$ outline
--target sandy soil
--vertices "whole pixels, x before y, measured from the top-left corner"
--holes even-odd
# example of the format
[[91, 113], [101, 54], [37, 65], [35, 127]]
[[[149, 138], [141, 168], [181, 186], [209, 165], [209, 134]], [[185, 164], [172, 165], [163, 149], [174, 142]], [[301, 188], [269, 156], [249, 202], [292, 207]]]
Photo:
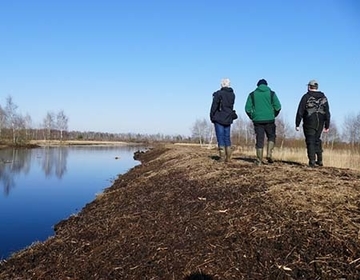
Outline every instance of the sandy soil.
[[360, 279], [360, 172], [326, 167], [312, 168], [293, 162], [276, 162], [272, 165], [254, 166], [253, 158], [235, 153], [232, 161], [226, 164], [216, 161], [216, 151], [189, 146], [166, 145], [157, 147], [145, 153], [135, 153], [142, 163], [118, 178], [114, 184], [92, 202], [85, 206], [80, 213], [55, 225], [56, 234], [45, 242], [37, 243], [1, 262], [0, 269], [0, 279], [188, 279], [208, 279]]

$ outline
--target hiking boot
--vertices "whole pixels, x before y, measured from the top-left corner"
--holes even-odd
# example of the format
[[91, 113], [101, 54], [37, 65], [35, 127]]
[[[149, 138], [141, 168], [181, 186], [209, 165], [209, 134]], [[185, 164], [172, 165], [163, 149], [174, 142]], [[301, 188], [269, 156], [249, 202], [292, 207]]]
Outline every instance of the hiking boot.
[[263, 156], [263, 148], [259, 149], [256, 149], [256, 154], [257, 158], [255, 164], [256, 162], [256, 165], [260, 166], [262, 164]]
[[311, 160], [309, 162], [309, 167], [313, 167], [312, 168], [316, 167], [316, 162]]
[[271, 164], [275, 162], [273, 161], [272, 157], [272, 153], [275, 143], [272, 141], [268, 141], [267, 146], [267, 158], [266, 158], [268, 162], [269, 163]]
[[232, 150], [231, 146], [226, 146], [225, 149], [225, 154], [226, 154], [225, 158], [225, 162], [229, 162], [231, 160]]
[[323, 166], [323, 162], [321, 161], [316, 161], [315, 164], [319, 166]]

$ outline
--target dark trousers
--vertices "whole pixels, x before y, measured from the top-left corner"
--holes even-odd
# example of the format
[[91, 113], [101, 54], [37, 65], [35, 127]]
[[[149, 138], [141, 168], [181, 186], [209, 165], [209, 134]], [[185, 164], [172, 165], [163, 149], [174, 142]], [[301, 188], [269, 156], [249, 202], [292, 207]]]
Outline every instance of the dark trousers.
[[322, 129], [304, 128], [304, 132], [308, 158], [310, 162], [314, 162], [316, 161], [316, 157], [317, 155], [317, 160], [321, 161], [322, 155], [322, 143], [321, 139]]
[[275, 123], [254, 123], [254, 127], [256, 136], [256, 148], [258, 149], [262, 149], [264, 146], [265, 134], [266, 136], [268, 141], [270, 141], [275, 142], [276, 136], [276, 127]]

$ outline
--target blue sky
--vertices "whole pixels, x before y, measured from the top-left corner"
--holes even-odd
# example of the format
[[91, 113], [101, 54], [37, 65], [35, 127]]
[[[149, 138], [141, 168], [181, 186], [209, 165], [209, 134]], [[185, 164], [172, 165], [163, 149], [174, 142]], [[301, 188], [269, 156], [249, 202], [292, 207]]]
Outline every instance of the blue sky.
[[280, 99], [283, 108], [281, 114], [293, 126], [297, 106], [309, 80], [317, 78], [321, 90], [328, 95], [333, 119], [340, 128], [345, 116], [351, 113], [359, 113], [360, 93], [356, 83], [360, 80], [360, 3], [356, 0], [274, 0], [270, 1], [218, 0], [147, 1], [143, 0], [121, 1], [64, 0], [60, 1], [36, 0], [0, 1], [0, 105], [5, 105], [6, 97], [11, 95], [21, 114], [30, 114], [35, 125], [39, 125], [48, 111], [56, 112], [63, 110], [69, 118], [69, 130], [113, 132], [118, 133], [154, 133], [190, 135], [192, 126], [197, 119], [208, 118], [213, 92], [219, 88], [221, 78], [229, 77], [236, 94], [235, 109], [245, 118], [244, 107], [247, 96], [255, 87], [258, 80], [264, 77]]

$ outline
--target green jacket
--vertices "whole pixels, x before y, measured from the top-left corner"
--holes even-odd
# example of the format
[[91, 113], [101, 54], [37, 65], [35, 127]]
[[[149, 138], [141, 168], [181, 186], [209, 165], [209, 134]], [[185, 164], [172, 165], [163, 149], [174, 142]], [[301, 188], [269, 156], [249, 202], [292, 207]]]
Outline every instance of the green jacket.
[[279, 100], [275, 92], [270, 89], [267, 85], [262, 84], [255, 89], [252, 93], [250, 93], [247, 99], [245, 107], [245, 112], [254, 123], [265, 123], [274, 122], [276, 117], [279, 113], [281, 109], [281, 105]]

